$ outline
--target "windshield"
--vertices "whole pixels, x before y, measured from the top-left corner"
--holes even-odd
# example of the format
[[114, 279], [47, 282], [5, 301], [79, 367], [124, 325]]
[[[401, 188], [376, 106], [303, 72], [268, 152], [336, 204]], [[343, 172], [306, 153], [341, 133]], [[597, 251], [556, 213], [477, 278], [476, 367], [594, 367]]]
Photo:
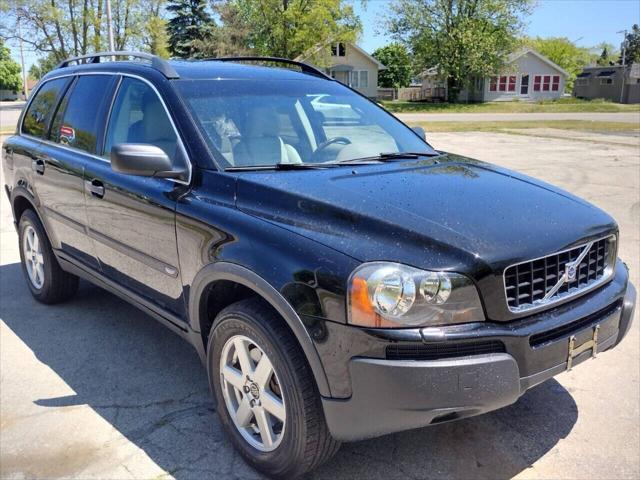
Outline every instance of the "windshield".
[[430, 146], [403, 124], [368, 100], [357, 95], [338, 82], [315, 80], [288, 80], [272, 82], [230, 79], [208, 80], [179, 80], [176, 84], [208, 142], [220, 153], [218, 160], [223, 168], [236, 167], [262, 167], [280, 164], [319, 164], [354, 160], [399, 152], [436, 153]]

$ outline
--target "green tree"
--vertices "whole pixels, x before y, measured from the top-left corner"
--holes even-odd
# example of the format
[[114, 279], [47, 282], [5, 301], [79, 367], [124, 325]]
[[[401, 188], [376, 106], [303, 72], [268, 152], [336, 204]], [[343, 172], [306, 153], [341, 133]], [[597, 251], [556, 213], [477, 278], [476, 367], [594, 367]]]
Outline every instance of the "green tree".
[[[625, 58], [625, 64], [629, 65], [633, 63], [640, 63], [640, 28], [636, 23], [632, 28], [627, 34], [624, 41], [626, 45]], [[622, 55], [617, 63], [622, 63]]]
[[527, 38], [524, 43], [548, 58], [568, 72], [569, 74], [565, 84], [565, 91], [571, 92], [573, 88], [573, 84], [578, 73], [591, 62], [592, 58], [591, 54], [588, 48], [582, 48], [577, 46], [567, 38], [563, 37], [557, 37], [543, 38], [538, 37], [534, 38]]
[[[27, 47], [44, 56], [51, 55], [56, 62], [72, 56], [76, 56], [107, 49], [106, 23], [105, 0], [69, 0], [65, 2], [57, 2], [53, 0], [6, 0], [0, 3], [0, 35], [6, 38], [21, 39]], [[145, 48], [153, 48], [145, 42], [150, 35], [148, 25], [158, 16], [166, 0], [111, 0], [115, 48], [121, 50]]]
[[414, 55], [420, 68], [437, 67], [439, 74], [447, 79], [449, 100], [455, 102], [461, 89], [472, 86], [472, 79], [477, 76], [485, 77], [501, 70], [507, 57], [514, 49], [523, 26], [523, 17], [530, 12], [532, 0], [394, 0], [390, 7], [385, 23], [394, 38], [405, 44]]
[[399, 88], [408, 86], [411, 82], [412, 74], [412, 65], [411, 58], [405, 46], [399, 43], [392, 43], [374, 51], [372, 56], [386, 66], [386, 70], [381, 70], [378, 76], [379, 86], [386, 88]]
[[31, 65], [28, 72], [29, 78], [36, 80], [40, 79], [50, 71], [54, 69], [57, 64], [59, 63], [53, 55], [50, 54], [45, 56], [38, 59], [35, 63]]
[[614, 46], [606, 42], [602, 42], [594, 47], [595, 52], [596, 52], [592, 59], [592, 63], [602, 67], [606, 67], [612, 65], [618, 61], [618, 57], [620, 56], [620, 52], [617, 52]]
[[183, 58], [195, 57], [200, 56], [197, 48], [197, 42], [204, 41], [211, 36], [215, 24], [211, 16], [207, 10], [207, 4], [205, 0], [171, 0], [167, 7], [167, 11], [172, 15], [167, 24], [167, 29], [169, 36], [169, 49], [172, 55]]
[[265, 55], [289, 58], [294, 58], [321, 44], [339, 41], [355, 41], [361, 29], [361, 23], [354, 11], [352, 5], [343, 0], [229, 0], [225, 2], [235, 9], [237, 16], [237, 25], [242, 27], [247, 34], [245, 47], [259, 55]]
[[11, 57], [9, 49], [5, 47], [3, 39], [0, 38], [0, 90], [22, 91], [21, 66]]
[[595, 63], [599, 66], [607, 66], [612, 65], [616, 62], [619, 57], [619, 52], [615, 51], [615, 47], [613, 45], [603, 42], [596, 47], [600, 53], [595, 60]]
[[237, 4], [234, 1], [222, 0], [213, 1], [212, 8], [214, 16], [220, 23], [213, 28], [210, 36], [203, 40], [197, 40], [193, 42], [194, 47], [202, 56], [209, 57], [236, 56], [252, 54], [253, 52], [249, 44], [249, 27], [242, 16]]

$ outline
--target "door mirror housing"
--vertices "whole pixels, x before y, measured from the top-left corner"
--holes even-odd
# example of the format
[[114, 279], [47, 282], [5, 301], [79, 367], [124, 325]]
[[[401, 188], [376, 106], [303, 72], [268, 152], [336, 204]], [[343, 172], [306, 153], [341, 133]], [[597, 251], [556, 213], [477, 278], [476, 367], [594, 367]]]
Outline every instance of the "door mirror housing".
[[126, 143], [112, 146], [110, 156], [111, 166], [114, 171], [130, 175], [152, 177], [182, 179], [186, 176], [185, 170], [176, 170], [173, 166], [171, 160], [163, 150], [156, 146], [148, 144], [140, 144]]
[[412, 129], [419, 137], [425, 141], [426, 141], [426, 133], [424, 129], [422, 127], [416, 126], [417, 127], [412, 127]]

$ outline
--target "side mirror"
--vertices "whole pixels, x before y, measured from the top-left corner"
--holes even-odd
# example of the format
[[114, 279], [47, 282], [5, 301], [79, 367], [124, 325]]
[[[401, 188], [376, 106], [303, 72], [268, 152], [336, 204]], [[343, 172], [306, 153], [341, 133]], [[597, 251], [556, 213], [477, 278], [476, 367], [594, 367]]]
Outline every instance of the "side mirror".
[[412, 129], [419, 137], [425, 141], [426, 141], [426, 133], [424, 129], [422, 127], [416, 126], [417, 127], [412, 127]]
[[163, 150], [156, 146], [147, 144], [132, 144], [126, 143], [112, 146], [110, 157], [111, 166], [114, 171], [130, 175], [151, 177], [174, 178], [183, 178], [184, 171], [176, 171], [173, 167], [172, 162]]

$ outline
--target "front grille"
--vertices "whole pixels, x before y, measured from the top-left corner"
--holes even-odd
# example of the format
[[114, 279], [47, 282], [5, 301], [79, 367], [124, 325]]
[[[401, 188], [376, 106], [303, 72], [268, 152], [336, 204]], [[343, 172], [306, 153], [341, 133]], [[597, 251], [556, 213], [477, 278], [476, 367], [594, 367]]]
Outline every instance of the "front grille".
[[[541, 258], [508, 267], [504, 273], [505, 292], [509, 309], [513, 312], [519, 312], [548, 305], [568, 296], [574, 295], [591, 288], [604, 281], [610, 276], [615, 259], [615, 235], [591, 243]], [[567, 277], [566, 270], [585, 252], [580, 264], [575, 266], [575, 275], [573, 279]], [[560, 281], [562, 282], [555, 292], [551, 293]]]
[[460, 343], [407, 344], [394, 344], [386, 346], [386, 358], [390, 360], [435, 360], [447, 358], [460, 357], [493, 353], [501, 353], [505, 352], [505, 347], [502, 342], [494, 340], [484, 341]]

